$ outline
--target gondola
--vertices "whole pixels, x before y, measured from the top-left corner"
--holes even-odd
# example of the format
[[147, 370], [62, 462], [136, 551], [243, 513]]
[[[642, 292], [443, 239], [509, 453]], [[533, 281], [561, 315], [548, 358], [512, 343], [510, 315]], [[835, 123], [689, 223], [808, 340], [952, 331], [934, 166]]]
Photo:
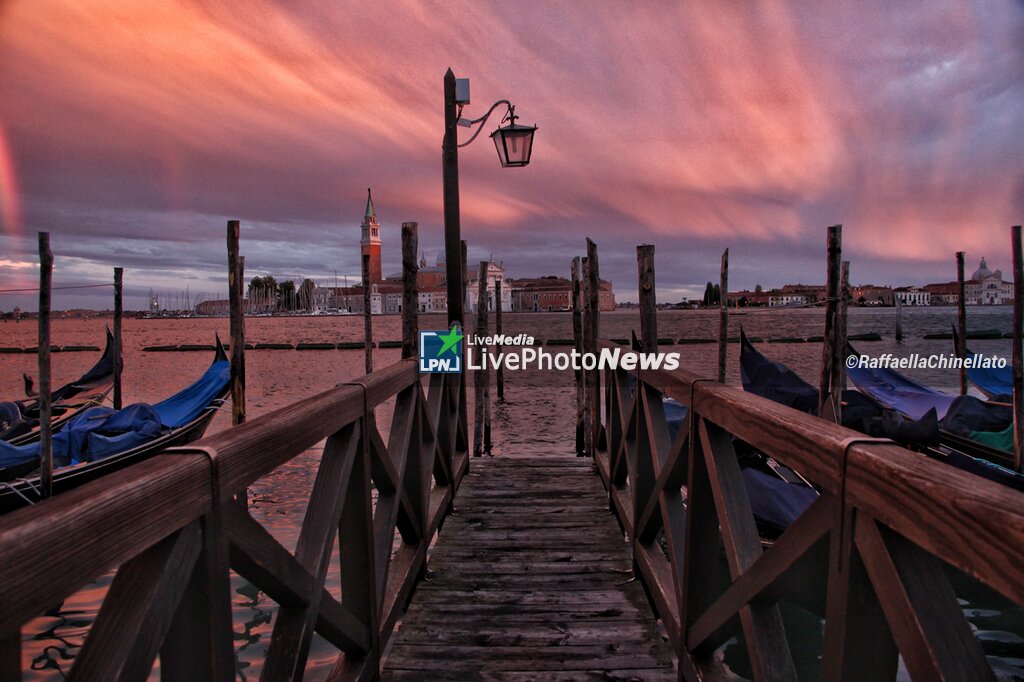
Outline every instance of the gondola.
[[[101, 404], [113, 386], [114, 366], [114, 339], [109, 327], [106, 331], [106, 345], [103, 353], [95, 365], [76, 380], [51, 392], [51, 429], [55, 432], [83, 410]], [[17, 446], [39, 440], [39, 398], [35, 397], [28, 400], [0, 402], [0, 440]]]
[[[105, 407], [93, 407], [76, 414], [53, 439], [53, 456], [54, 462], [53, 493], [58, 494], [156, 454], [169, 447], [188, 444], [202, 437], [216, 411], [226, 400], [229, 390], [230, 363], [218, 337], [213, 362], [197, 381], [169, 398], [152, 405], [137, 403], [118, 411]], [[17, 446], [0, 442], [0, 514], [37, 502], [40, 498], [38, 469], [39, 443]]]
[[[843, 424], [872, 436], [885, 437], [956, 467], [1019, 490], [1024, 490], [1024, 477], [1005, 467], [1009, 456], [964, 436], [968, 429], [965, 424], [993, 424], [1004, 418], [1005, 406], [989, 405], [970, 397], [952, 397], [924, 386], [894, 371], [848, 368], [847, 375], [861, 391], [844, 391]], [[818, 405], [810, 406], [811, 395], [816, 401], [818, 392], [784, 365], [767, 359], [757, 351], [741, 332], [741, 365], [745, 390], [814, 414]], [[799, 396], [799, 400], [783, 400], [792, 395]], [[767, 382], [774, 376], [775, 386]]]
[[[1002, 368], [992, 367], [982, 367], [968, 366], [966, 372], [969, 379], [988, 399], [1003, 402], [1012, 403], [1013, 384], [1012, 379], [1012, 366], [1008, 365]], [[952, 334], [955, 354], [959, 346], [959, 334], [954, 326]], [[966, 357], [972, 360], [972, 366], [976, 361], [977, 355], [967, 348]]]

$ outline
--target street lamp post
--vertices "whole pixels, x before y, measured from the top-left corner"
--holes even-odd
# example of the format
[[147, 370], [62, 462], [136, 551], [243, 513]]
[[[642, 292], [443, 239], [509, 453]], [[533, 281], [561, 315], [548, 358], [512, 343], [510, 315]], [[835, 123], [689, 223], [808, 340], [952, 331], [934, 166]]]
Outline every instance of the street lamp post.
[[500, 100], [492, 105], [485, 115], [478, 119], [470, 120], [460, 118], [462, 107], [469, 103], [468, 78], [458, 82], [450, 67], [444, 76], [444, 122], [445, 128], [442, 156], [446, 270], [449, 326], [457, 322], [462, 327], [465, 295], [463, 288], [461, 265], [461, 233], [459, 196], [458, 147], [470, 144], [479, 134], [482, 127], [463, 144], [458, 143], [457, 129], [459, 125], [470, 127], [484, 123], [495, 109], [503, 103], [508, 107], [504, 120], [508, 120], [509, 125], [497, 129], [491, 135], [503, 167], [522, 167], [529, 164], [532, 152], [533, 136], [537, 126], [516, 125], [515, 107], [507, 100]]
[[458, 170], [456, 79], [450, 67], [444, 77], [444, 122], [445, 128], [442, 157], [443, 161], [443, 192], [448, 321], [449, 327], [454, 323], [463, 324], [463, 301], [460, 241], [461, 237]]

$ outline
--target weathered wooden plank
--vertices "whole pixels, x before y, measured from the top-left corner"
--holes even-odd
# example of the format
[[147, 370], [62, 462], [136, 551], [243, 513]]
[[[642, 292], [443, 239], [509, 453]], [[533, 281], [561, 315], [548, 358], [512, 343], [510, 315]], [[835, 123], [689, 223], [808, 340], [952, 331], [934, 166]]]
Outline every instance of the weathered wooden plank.
[[[216, 511], [201, 518], [202, 536], [201, 550], [160, 650], [161, 664], [161, 679], [171, 682], [231, 682], [234, 678], [235, 668], [228, 544], [221, 515]], [[239, 500], [224, 504], [244, 511], [244, 501]]]
[[184, 591], [201, 548], [200, 530], [197, 524], [191, 524], [123, 565], [115, 577], [80, 652], [76, 656], [70, 677], [74, 679], [91, 680], [144, 679], [148, 674]]
[[516, 670], [546, 671], [600, 669], [612, 670], [645, 667], [663, 667], [671, 671], [672, 661], [667, 649], [662, 643], [622, 643], [582, 646], [526, 647], [498, 646], [458, 646], [451, 644], [442, 647], [419, 645], [396, 644], [388, 658], [387, 665], [388, 669], [411, 669], [451, 671], [472, 671], [480, 668], [485, 661], [489, 671]]
[[861, 516], [857, 522], [856, 541], [866, 568], [908, 671], [914, 679], [934, 679], [995, 680], [995, 676], [959, 605], [940, 562], [932, 556], [897, 535], [882, 530], [871, 519]]
[[[593, 682], [597, 680], [606, 680], [610, 682], [650, 682], [676, 679], [672, 671], [664, 668], [620, 669], [610, 670], [599, 668], [592, 668], [587, 670], [565, 671], [544, 671], [543, 678], [546, 682]], [[432, 673], [431, 679], [441, 681], [464, 682], [534, 682], [538, 677], [537, 671], [503, 671], [499, 672], [479, 671], [459, 671], [448, 673]], [[418, 670], [395, 670], [388, 673], [385, 678], [392, 682], [421, 682], [423, 673]]]
[[[568, 670], [658, 669], [668, 679], [674, 679], [671, 650], [663, 630], [654, 619], [639, 582], [630, 581], [630, 544], [622, 537], [601, 499], [600, 485], [588, 462], [572, 467], [546, 467], [551, 473], [531, 479], [540, 463], [528, 460], [496, 462], [481, 460], [459, 495], [459, 514], [449, 519], [431, 556], [431, 576], [419, 586], [385, 665], [385, 677], [395, 670], [415, 671], [423, 679], [444, 679], [444, 675], [515, 670], [547, 673]], [[548, 495], [568, 489], [579, 492], [552, 502]], [[434, 651], [454, 652], [431, 656], [425, 655], [432, 644]], [[509, 504], [509, 491], [516, 491], [515, 503]], [[573, 498], [585, 501], [582, 507], [573, 503]]]
[[[333, 548], [333, 535], [350, 494], [350, 482], [357, 472], [367, 478], [365, 485], [369, 484], [369, 466], [364, 470], [357, 465], [357, 460], [368, 459], [366, 432], [361, 423], [348, 425], [328, 439], [310, 498], [296, 547], [295, 559], [315, 579], [311, 595], [318, 595], [323, 587], [329, 561]], [[318, 612], [319, 600], [309, 599], [305, 605], [283, 606], [279, 609], [261, 676], [265, 680], [293, 679], [301, 677]], [[371, 637], [376, 631], [373, 627]]]
[[11, 682], [18, 682], [22, 679], [21, 666], [21, 635], [20, 630], [7, 635], [0, 636], [0, 679], [7, 680]]

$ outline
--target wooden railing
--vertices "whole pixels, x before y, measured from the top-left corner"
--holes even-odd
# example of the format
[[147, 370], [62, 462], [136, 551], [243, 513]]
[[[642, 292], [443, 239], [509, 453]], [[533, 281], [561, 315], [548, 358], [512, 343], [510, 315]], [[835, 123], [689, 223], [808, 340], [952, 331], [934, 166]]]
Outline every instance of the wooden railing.
[[[37, 505], [0, 518], [0, 680], [21, 679], [21, 627], [110, 570], [118, 570], [70, 672], [71, 679], [96, 680], [145, 679], [158, 656], [163, 680], [231, 680], [235, 679], [229, 567], [280, 605], [261, 674], [264, 680], [300, 679], [314, 630], [341, 651], [331, 679], [366, 679], [378, 676], [379, 656], [426, 565], [427, 549], [449, 509], [459, 483], [468, 466], [462, 375], [431, 375], [426, 397], [413, 359], [402, 362], [205, 439], [191, 447], [173, 450]], [[325, 438], [326, 442], [294, 554], [288, 551], [234, 499], [251, 484]], [[341, 601], [324, 588], [336, 537], [339, 544]], [[395, 397], [387, 446], [377, 429], [373, 409]]]
[[[994, 675], [953, 593], [944, 563], [966, 573], [1018, 604], [1024, 604], [1024, 495], [880, 439], [872, 438], [685, 371], [639, 371], [638, 382], [621, 370], [606, 372], [603, 397], [604, 417], [595, 462], [610, 495], [611, 506], [633, 543], [635, 569], [666, 626], [680, 659], [681, 677], [694, 681], [717, 666], [712, 653], [731, 637], [741, 632], [756, 680], [789, 680], [797, 677], [779, 606], [784, 599], [825, 618], [821, 679], [894, 679], [899, 655], [913, 679], [994, 679]], [[739, 439], [797, 471], [819, 487], [821, 496], [765, 551], [757, 530], [732, 440]], [[689, 407], [687, 418], [674, 440], [670, 440], [663, 403], [667, 396]]]

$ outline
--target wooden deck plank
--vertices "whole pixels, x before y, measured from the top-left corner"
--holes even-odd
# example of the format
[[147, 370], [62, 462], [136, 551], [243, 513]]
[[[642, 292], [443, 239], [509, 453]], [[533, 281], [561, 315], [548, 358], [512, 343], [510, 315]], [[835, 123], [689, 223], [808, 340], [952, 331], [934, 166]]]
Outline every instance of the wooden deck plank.
[[673, 654], [662, 625], [655, 618], [639, 583], [631, 579], [631, 552], [608, 508], [607, 497], [588, 460], [541, 458], [495, 459], [476, 460], [455, 501], [456, 513], [448, 519], [429, 559], [429, 577], [420, 585], [384, 663], [384, 679], [448, 680], [543, 679], [562, 680], [676, 680]]

